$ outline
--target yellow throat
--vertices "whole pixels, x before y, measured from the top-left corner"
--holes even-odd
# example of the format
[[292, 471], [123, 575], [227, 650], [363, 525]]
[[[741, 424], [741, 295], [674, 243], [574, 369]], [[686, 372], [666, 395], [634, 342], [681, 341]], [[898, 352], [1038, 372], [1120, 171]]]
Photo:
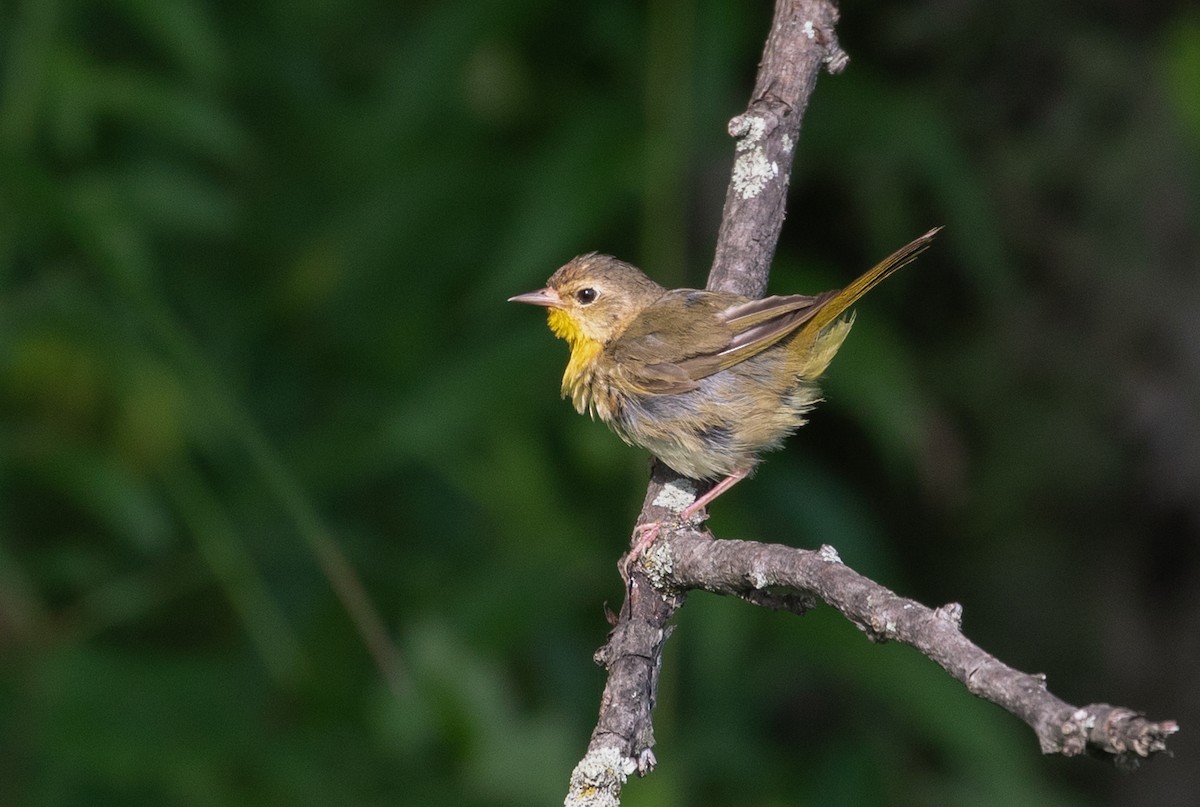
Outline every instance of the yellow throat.
[[548, 324], [555, 336], [568, 342], [570, 350], [570, 357], [562, 379], [561, 393], [565, 397], [570, 396], [577, 410], [582, 413], [587, 409], [590, 396], [586, 388], [590, 378], [589, 368], [604, 347], [601, 342], [586, 335], [578, 322], [565, 311], [552, 307], [548, 312]]

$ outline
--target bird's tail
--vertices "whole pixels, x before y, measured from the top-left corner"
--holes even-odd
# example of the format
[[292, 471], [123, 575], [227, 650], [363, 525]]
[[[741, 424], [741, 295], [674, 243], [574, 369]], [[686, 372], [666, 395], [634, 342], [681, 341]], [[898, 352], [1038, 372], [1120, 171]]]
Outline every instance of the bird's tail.
[[839, 317], [862, 296], [891, 274], [909, 263], [928, 247], [935, 235], [943, 228], [939, 226], [931, 230], [897, 250], [877, 264], [831, 298], [803, 327], [804, 331], [814, 335], [819, 334]]

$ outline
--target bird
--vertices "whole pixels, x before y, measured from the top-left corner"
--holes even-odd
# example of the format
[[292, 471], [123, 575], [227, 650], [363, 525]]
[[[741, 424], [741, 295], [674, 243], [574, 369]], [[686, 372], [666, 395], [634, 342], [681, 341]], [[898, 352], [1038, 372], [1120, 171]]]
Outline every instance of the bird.
[[[850, 331], [855, 316], [848, 309], [873, 287], [925, 251], [941, 227], [936, 227], [900, 248], [842, 289], [811, 295], [797, 294], [752, 298], [724, 291], [664, 288], [628, 262], [595, 252], [577, 256], [552, 273], [544, 288], [513, 296], [509, 301], [547, 308], [550, 331], [569, 345], [569, 356], [560, 390], [578, 412], [600, 419], [625, 442], [643, 448], [681, 476], [716, 483], [678, 514], [685, 523], [755, 469], [763, 453], [780, 448], [821, 399], [818, 382]], [[630, 562], [657, 538], [662, 523], [640, 524]]]

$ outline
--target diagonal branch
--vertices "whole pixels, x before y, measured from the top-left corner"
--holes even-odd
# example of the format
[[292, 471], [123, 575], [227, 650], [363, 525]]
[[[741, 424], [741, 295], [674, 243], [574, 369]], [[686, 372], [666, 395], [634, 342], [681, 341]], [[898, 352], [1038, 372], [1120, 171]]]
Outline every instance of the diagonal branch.
[[874, 642], [898, 641], [917, 649], [978, 696], [996, 704], [1025, 721], [1037, 734], [1042, 752], [1074, 756], [1084, 752], [1111, 757], [1122, 767], [1131, 767], [1152, 754], [1166, 750], [1166, 738], [1178, 730], [1175, 721], [1152, 722], [1131, 710], [1099, 703], [1076, 708], [1047, 691], [1045, 675], [1025, 674], [1008, 666], [967, 639], [961, 632], [962, 607], [955, 602], [932, 609], [896, 594], [844, 565], [833, 548], [826, 545], [815, 551], [774, 544], [734, 540], [713, 540], [711, 534], [680, 530], [656, 548], [647, 562], [649, 575], [666, 591], [697, 589], [738, 596], [780, 588], [826, 602], [865, 632]]

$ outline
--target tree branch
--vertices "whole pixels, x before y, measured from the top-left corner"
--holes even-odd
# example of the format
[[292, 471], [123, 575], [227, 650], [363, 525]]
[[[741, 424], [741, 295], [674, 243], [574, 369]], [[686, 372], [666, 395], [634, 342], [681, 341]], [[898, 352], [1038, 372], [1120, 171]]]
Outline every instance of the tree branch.
[[[1132, 710], [1101, 704], [1075, 708], [1047, 692], [1044, 676], [1021, 673], [983, 651], [960, 633], [962, 607], [953, 603], [934, 610], [897, 595], [845, 566], [830, 546], [813, 551], [747, 541], [717, 539], [679, 523], [677, 514], [696, 498], [696, 484], [655, 462], [638, 524], [661, 522], [667, 526], [628, 573], [626, 600], [605, 645], [594, 656], [608, 672], [598, 721], [584, 756], [572, 773], [566, 806], [618, 806], [622, 788], [630, 773], [646, 774], [656, 765], [651, 715], [656, 698], [663, 646], [671, 630], [668, 622], [693, 588], [736, 596], [763, 607], [803, 614], [821, 600], [833, 606], [876, 641], [896, 640], [914, 646], [975, 693], [1017, 715], [1033, 728], [1044, 752], [1073, 756], [1087, 751], [1129, 766], [1166, 748], [1166, 738], [1178, 729], [1174, 721], [1151, 722]], [[822, 66], [839, 73], [848, 61], [834, 34], [838, 10], [827, 0], [778, 0], [749, 108], [730, 122], [729, 131], [738, 141], [708, 288], [758, 297], [765, 293], [770, 265], [783, 221], [791, 164], [807, 102]]]
[[994, 703], [1025, 721], [1036, 732], [1042, 752], [1074, 756], [1084, 752], [1111, 757], [1123, 767], [1133, 767], [1142, 759], [1166, 749], [1166, 738], [1178, 729], [1174, 721], [1152, 722], [1128, 709], [1101, 704], [1074, 707], [1048, 692], [1044, 674], [1030, 675], [1011, 668], [967, 639], [961, 632], [962, 606], [953, 602], [934, 609], [898, 595], [844, 565], [834, 549], [826, 545], [815, 551], [780, 545], [727, 539], [715, 540], [710, 534], [681, 529], [656, 545], [643, 564], [650, 578], [665, 591], [698, 589], [737, 596], [779, 588], [821, 600], [835, 608], [876, 642], [898, 641], [918, 649], [976, 695]]
[[726, 196], [708, 288], [760, 298], [766, 291], [770, 266], [783, 222], [793, 159], [804, 112], [822, 66], [838, 74], [849, 60], [838, 44], [834, 28], [839, 13], [831, 2], [778, 0], [747, 112], [732, 118], [727, 129], [736, 140], [734, 165]]

